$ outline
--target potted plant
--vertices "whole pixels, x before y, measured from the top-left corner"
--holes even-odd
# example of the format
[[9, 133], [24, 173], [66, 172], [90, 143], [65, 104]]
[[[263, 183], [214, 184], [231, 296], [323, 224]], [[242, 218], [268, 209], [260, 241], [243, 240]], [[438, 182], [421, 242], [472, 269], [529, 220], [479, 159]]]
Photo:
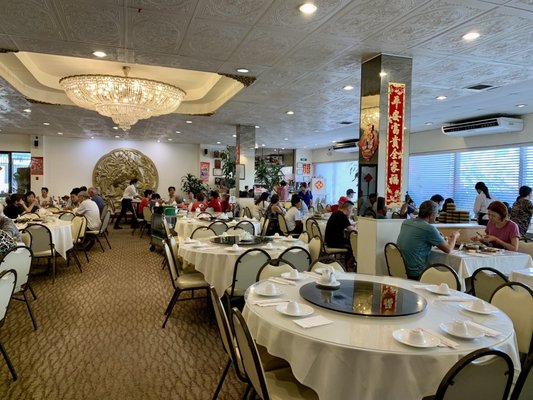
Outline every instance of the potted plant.
[[226, 186], [230, 189], [235, 187], [235, 181], [236, 167], [235, 158], [231, 151], [229, 147], [225, 147], [227, 148], [219, 153], [222, 160], [222, 164], [221, 169], [225, 179]]
[[207, 185], [194, 175], [189, 173], [183, 176], [181, 180], [182, 184], [182, 190], [184, 194], [191, 192], [195, 195], [201, 192], [205, 193], [208, 189]]
[[256, 183], [263, 185], [269, 191], [273, 189], [274, 185], [278, 184], [282, 179], [283, 175], [281, 171], [284, 165], [266, 162], [263, 158], [259, 158], [256, 162], [255, 169], [255, 179]]

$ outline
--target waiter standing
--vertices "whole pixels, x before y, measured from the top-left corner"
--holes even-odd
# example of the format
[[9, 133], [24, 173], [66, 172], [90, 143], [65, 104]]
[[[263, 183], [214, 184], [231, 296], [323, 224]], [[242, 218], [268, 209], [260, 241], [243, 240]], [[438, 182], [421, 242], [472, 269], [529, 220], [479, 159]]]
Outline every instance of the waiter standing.
[[130, 181], [130, 185], [126, 187], [124, 191], [123, 196], [121, 200], [121, 210], [119, 215], [116, 220], [114, 225], [114, 229], [123, 229], [119, 225], [121, 219], [125, 216], [128, 211], [132, 211], [131, 227], [136, 229], [137, 221], [132, 205], [132, 200], [136, 198], [140, 198], [137, 192], [138, 181], [139, 180], [135, 178]]

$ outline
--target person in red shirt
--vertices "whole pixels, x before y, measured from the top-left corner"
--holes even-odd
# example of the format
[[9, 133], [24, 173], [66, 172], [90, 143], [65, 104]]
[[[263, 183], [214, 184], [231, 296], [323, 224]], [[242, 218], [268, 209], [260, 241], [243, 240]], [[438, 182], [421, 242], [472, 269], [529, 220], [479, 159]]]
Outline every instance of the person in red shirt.
[[210, 194], [211, 199], [208, 204], [207, 206], [213, 208], [214, 213], [215, 212], [222, 212], [222, 205], [219, 197], [219, 193], [216, 191], [211, 191]]
[[338, 204], [334, 205], [333, 204], [330, 208], [332, 213], [333, 212], [338, 211], [339, 207], [347, 201], [349, 200], [347, 197], [343, 196], [342, 195], [339, 199]]
[[138, 207], [138, 215], [142, 217], [143, 213], [143, 208], [149, 205], [150, 202], [152, 198], [153, 192], [153, 190], [147, 189], [144, 192], [144, 196], [140, 203]]
[[222, 208], [222, 212], [226, 212], [231, 211], [231, 206], [230, 201], [229, 203], [230, 198], [229, 194], [224, 194], [223, 197], [223, 199], [221, 203]]
[[205, 201], [205, 197], [203, 193], [198, 193], [196, 199], [198, 200], [192, 205], [191, 210], [193, 212], [197, 210], [204, 211], [207, 207], [207, 205]]

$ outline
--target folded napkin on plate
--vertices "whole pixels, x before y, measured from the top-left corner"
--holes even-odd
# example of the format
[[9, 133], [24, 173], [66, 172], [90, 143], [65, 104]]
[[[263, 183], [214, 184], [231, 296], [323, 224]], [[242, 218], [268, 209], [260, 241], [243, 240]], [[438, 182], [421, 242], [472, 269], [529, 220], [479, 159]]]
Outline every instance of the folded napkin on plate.
[[280, 277], [270, 277], [269, 280], [270, 281], [277, 283], [286, 285], [290, 285], [295, 286], [296, 284], [296, 283], [290, 280], [285, 279]]
[[261, 307], [272, 306], [276, 306], [280, 304], [283, 304], [288, 303], [288, 300], [272, 299], [268, 300], [261, 300], [253, 301], [252, 303], [253, 305], [257, 305]]
[[444, 297], [440, 297], [434, 301], [449, 302], [471, 302], [472, 300], [473, 299], [468, 297], [452, 296], [448, 296]]
[[303, 328], [309, 328], [316, 327], [329, 324], [334, 322], [320, 315], [317, 316], [315, 316], [297, 320], [293, 320], [294, 322], [295, 323]]
[[424, 332], [439, 339], [440, 341], [439, 347], [443, 346], [455, 349], [460, 345], [456, 342], [430, 329], [422, 329]]
[[483, 325], [476, 323], [472, 321], [466, 321], [466, 324], [474, 327], [480, 330], [484, 333], [485, 336], [490, 337], [495, 337], [501, 335], [502, 333], [493, 329], [487, 327]]

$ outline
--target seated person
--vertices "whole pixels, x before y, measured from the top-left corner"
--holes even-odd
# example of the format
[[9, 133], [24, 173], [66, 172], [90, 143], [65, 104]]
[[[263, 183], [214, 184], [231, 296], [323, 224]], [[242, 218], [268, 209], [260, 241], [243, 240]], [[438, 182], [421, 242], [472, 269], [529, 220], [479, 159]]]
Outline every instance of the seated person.
[[187, 194], [187, 198], [184, 201], [185, 204], [191, 204], [195, 202], [196, 201], [195, 194], [191, 191], [190, 190]]
[[77, 196], [79, 203], [79, 205], [76, 211], [76, 215], [80, 215], [84, 216], [87, 220], [87, 230], [94, 231], [98, 231], [101, 225], [100, 212], [97, 205], [90, 197], [87, 191], [80, 191]]
[[46, 208], [53, 205], [53, 200], [51, 196], [49, 196], [49, 191], [47, 187], [42, 187], [41, 190], [41, 197], [37, 199], [41, 207], [42, 207]]
[[442, 210], [444, 199], [440, 194], [435, 194], [429, 199], [431, 200], [438, 204], [439, 209], [439, 213]]
[[13, 221], [13, 220], [3, 214], [3, 206], [0, 202], [0, 230], [6, 232], [12, 236], [17, 242], [21, 242], [22, 241], [20, 232]]
[[368, 199], [364, 198], [365, 197], [361, 195], [361, 196], [358, 200], [358, 212], [360, 216], [365, 216], [366, 213], [368, 209], [372, 209], [374, 204], [377, 200], [377, 194], [375, 193], [371, 193], [368, 197]]
[[345, 231], [351, 231], [356, 230], [349, 219], [349, 217], [353, 210], [354, 203], [348, 200], [341, 204], [338, 210], [332, 213], [327, 222], [324, 238], [326, 245], [333, 248], [346, 248], [351, 250], [350, 241], [344, 236]]
[[100, 211], [101, 214], [105, 206], [105, 202], [101, 195], [98, 193], [98, 189], [95, 188], [95, 187], [91, 187], [88, 189], [88, 193], [91, 199], [92, 200], [96, 203]]
[[224, 194], [221, 203], [222, 212], [226, 212], [231, 211], [230, 196], [229, 194]]
[[211, 191], [210, 194], [211, 200], [208, 202], [207, 207], [213, 208], [213, 211], [218, 213], [222, 212], [222, 207], [218, 192], [216, 191]]
[[30, 191], [25, 194], [25, 200], [23, 204], [23, 205], [25, 212], [37, 212], [40, 207], [40, 204], [33, 191]]
[[276, 233], [280, 234], [281, 232], [279, 228], [278, 215], [285, 215], [285, 210], [281, 205], [279, 201], [279, 197], [276, 193], [271, 196], [271, 201], [266, 210], [265, 211], [265, 218], [269, 220], [267, 235], [272, 235]]
[[483, 243], [491, 244], [495, 247], [513, 251], [517, 251], [518, 249], [520, 235], [518, 226], [515, 222], [508, 220], [508, 209], [501, 201], [493, 201], [487, 208], [487, 212], [489, 219], [485, 231], [486, 235], [480, 238], [472, 238], [472, 240], [479, 240]]
[[147, 189], [144, 192], [144, 196], [139, 205], [138, 208], [137, 212], [139, 216], [142, 216], [144, 207], [150, 206], [149, 205], [153, 195], [153, 190]]
[[417, 280], [422, 272], [428, 264], [428, 260], [432, 247], [436, 246], [445, 253], [450, 253], [454, 248], [457, 239], [461, 234], [457, 231], [453, 232], [448, 241], [444, 238], [433, 224], [438, 214], [438, 204], [428, 199], [421, 204], [417, 218], [408, 219], [402, 223], [400, 232], [397, 240], [397, 244], [401, 250], [405, 260], [408, 278]]
[[168, 186], [168, 194], [169, 196], [165, 203], [169, 205], [174, 205], [178, 203], [179, 202], [176, 195], [176, 189], [174, 186], [170, 186], [169, 188]]
[[78, 206], [79, 202], [77, 195], [81, 191], [80, 188], [73, 188], [70, 194], [70, 197], [64, 209], [68, 210], [72, 210]]
[[418, 215], [418, 210], [414, 201], [407, 193], [406, 195], [404, 204], [401, 206], [400, 213], [401, 218], [411, 218], [417, 215]]
[[378, 197], [376, 203], [377, 204], [376, 209], [376, 219], [387, 219], [387, 208], [385, 205], [385, 198], [383, 197]]
[[255, 205], [254, 217], [259, 218], [263, 215], [268, 207], [269, 204], [268, 199], [269, 195], [267, 191], [263, 192], [262, 193], [254, 203]]
[[4, 215], [9, 218], [13, 219], [17, 218], [25, 212], [25, 210], [23, 206], [24, 202], [24, 195], [22, 194], [16, 193], [6, 197], [5, 201], [6, 205], [4, 209]]
[[302, 204], [303, 200], [297, 195], [293, 195], [291, 199], [291, 208], [286, 212], [285, 219], [287, 224], [287, 228], [290, 234], [295, 234], [302, 233], [303, 229], [303, 225], [300, 210], [302, 208]]
[[205, 201], [205, 197], [203, 193], [198, 193], [196, 199], [197, 199], [195, 203], [193, 203], [191, 207], [191, 211], [195, 212], [197, 209], [199, 212], [203, 212], [207, 208], [207, 204]]
[[153, 211], [154, 207], [157, 207], [161, 205], [162, 201], [161, 197], [158, 193], [154, 193], [152, 196], [150, 201], [149, 204], [150, 209]]
[[348, 197], [344, 196], [341, 196], [338, 201], [338, 204], [336, 204], [329, 206], [329, 210], [326, 206], [326, 211], [334, 213], [332, 212], [334, 212], [338, 211], [341, 205], [345, 203], [347, 201], [349, 201]]
[[442, 211], [445, 212], [449, 211], [448, 210], [448, 204], [455, 204], [453, 199], [451, 198], [446, 198], [442, 207]]

